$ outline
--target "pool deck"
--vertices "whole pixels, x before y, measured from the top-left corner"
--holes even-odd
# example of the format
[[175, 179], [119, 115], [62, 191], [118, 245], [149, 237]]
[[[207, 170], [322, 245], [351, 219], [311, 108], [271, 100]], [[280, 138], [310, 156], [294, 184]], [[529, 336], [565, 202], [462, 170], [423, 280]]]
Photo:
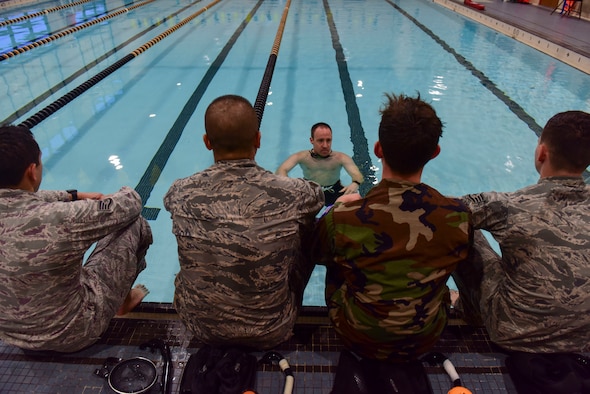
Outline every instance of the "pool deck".
[[584, 14], [580, 19], [576, 13], [568, 16], [560, 14], [560, 8], [552, 13], [553, 9], [524, 3], [506, 2], [499, 0], [480, 0], [476, 2], [485, 6], [485, 10], [481, 11], [464, 5], [462, 0], [432, 0], [432, 1], [496, 30], [545, 53], [590, 75], [590, 20], [586, 19]]
[[[107, 331], [96, 344], [85, 350], [73, 354], [61, 355], [26, 352], [0, 341], [0, 393], [111, 393], [105, 380], [94, 374], [107, 357], [128, 358], [142, 356], [152, 359], [160, 369], [163, 364], [161, 354], [139, 349], [140, 345], [154, 338], [160, 338], [171, 347], [173, 374], [171, 393], [177, 393], [184, 366], [189, 356], [201, 346], [185, 328], [169, 304], [149, 304], [141, 305], [139, 311], [122, 318], [114, 318]], [[585, 67], [590, 58], [590, 22], [573, 16], [563, 16], [545, 7], [491, 0], [481, 2], [486, 8], [485, 12], [464, 7], [462, 2], [451, 0], [432, 0], [443, 5], [500, 31], [505, 30], [516, 39], [532, 42], [560, 56], [575, 59], [573, 63]], [[286, 357], [295, 372], [295, 393], [330, 394], [341, 345], [329, 323], [324, 308], [306, 308], [296, 326], [294, 338], [275, 349]], [[491, 343], [484, 328], [467, 326], [459, 319], [453, 318], [434, 350], [444, 353], [455, 365], [464, 385], [474, 393], [517, 393], [504, 365], [505, 354]], [[257, 381], [258, 394], [282, 393], [283, 377], [278, 366], [259, 365]], [[424, 364], [435, 393], [447, 393], [452, 383], [442, 367]], [[590, 74], [590, 66], [581, 69]], [[259, 358], [263, 353], [255, 353]]]
[[[100, 368], [108, 357], [127, 359], [138, 357], [147, 357], [157, 366], [159, 376], [163, 375], [164, 360], [159, 350], [140, 349], [141, 345], [155, 338], [160, 339], [170, 346], [172, 362], [171, 393], [179, 393], [183, 369], [190, 355], [196, 352], [201, 346], [187, 330], [169, 306], [155, 304], [142, 306], [143, 312], [133, 313], [124, 318], [113, 318], [107, 331], [95, 345], [76, 353], [63, 355], [25, 351], [0, 342], [0, 393], [112, 393], [105, 379], [95, 375], [95, 371]], [[299, 319], [296, 325], [293, 338], [273, 350], [284, 356], [293, 371], [295, 382], [294, 393], [311, 394], [329, 394], [337, 367], [339, 354], [342, 347], [322, 308], [310, 308]], [[459, 319], [453, 318], [433, 351], [442, 353], [452, 361], [464, 385], [474, 393], [517, 393], [504, 365], [505, 354], [491, 343], [484, 328], [467, 326]], [[277, 394], [283, 392], [284, 377], [278, 365], [259, 364], [257, 375], [256, 389], [258, 394]], [[437, 394], [446, 394], [452, 386], [451, 381], [442, 366], [423, 363], [433, 390]], [[261, 359], [265, 352], [253, 352], [257, 359]], [[157, 312], [148, 311], [152, 308], [161, 309]]]

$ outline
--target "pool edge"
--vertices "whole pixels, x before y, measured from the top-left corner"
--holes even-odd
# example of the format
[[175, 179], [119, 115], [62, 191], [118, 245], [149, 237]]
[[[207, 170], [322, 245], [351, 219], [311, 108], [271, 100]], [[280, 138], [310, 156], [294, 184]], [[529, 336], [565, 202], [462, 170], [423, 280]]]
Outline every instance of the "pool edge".
[[521, 28], [495, 18], [475, 9], [463, 5], [454, 0], [431, 0], [435, 3], [446, 8], [516, 40], [583, 72], [590, 75], [590, 58], [573, 50], [553, 42]]

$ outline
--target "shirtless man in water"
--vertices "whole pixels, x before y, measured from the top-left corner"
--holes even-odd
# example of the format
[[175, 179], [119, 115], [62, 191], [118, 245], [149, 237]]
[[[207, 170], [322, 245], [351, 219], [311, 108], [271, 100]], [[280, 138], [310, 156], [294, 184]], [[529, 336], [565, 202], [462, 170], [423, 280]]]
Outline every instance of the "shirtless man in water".
[[[335, 201], [339, 196], [347, 194], [357, 193], [360, 185], [364, 179], [360, 171], [353, 161], [351, 157], [341, 152], [336, 152], [331, 150], [332, 140], [332, 130], [328, 124], [320, 122], [313, 125], [311, 129], [311, 136], [310, 141], [312, 145], [312, 149], [298, 152], [292, 155], [280, 165], [276, 172], [279, 175], [286, 176], [296, 165], [300, 165], [305, 179], [316, 182], [321, 185], [324, 191], [326, 206], [333, 205]], [[340, 181], [340, 174], [343, 167], [352, 178], [352, 182], [348, 186], [343, 186]]]

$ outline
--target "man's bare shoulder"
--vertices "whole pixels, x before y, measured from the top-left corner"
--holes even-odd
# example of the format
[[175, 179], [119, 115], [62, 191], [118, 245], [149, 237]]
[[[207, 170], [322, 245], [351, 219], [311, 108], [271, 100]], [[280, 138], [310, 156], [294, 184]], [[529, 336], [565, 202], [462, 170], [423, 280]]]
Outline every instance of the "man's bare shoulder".
[[310, 150], [306, 150], [298, 152], [297, 151], [298, 158], [300, 162], [305, 163], [312, 163], [318, 160], [312, 156], [312, 155]]
[[340, 163], [343, 163], [348, 161], [352, 161], [352, 158], [346, 154], [342, 152], [337, 151], [333, 151], [332, 153], [332, 157], [337, 161]]
[[303, 160], [309, 156], [309, 151], [307, 150], [303, 150], [294, 153], [288, 158], [293, 159], [297, 159], [297, 161]]

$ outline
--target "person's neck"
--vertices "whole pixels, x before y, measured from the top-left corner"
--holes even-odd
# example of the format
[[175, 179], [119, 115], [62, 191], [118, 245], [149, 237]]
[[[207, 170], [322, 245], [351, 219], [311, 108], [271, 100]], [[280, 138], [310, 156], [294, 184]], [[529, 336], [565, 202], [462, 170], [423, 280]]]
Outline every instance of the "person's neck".
[[222, 161], [243, 160], [254, 160], [255, 156], [255, 152], [250, 154], [240, 153], [235, 152], [225, 153], [218, 153], [214, 152], [214, 158], [215, 162]]
[[329, 158], [332, 154], [332, 150], [330, 150], [329, 154], [325, 156], [323, 156], [318, 153], [312, 148], [311, 150], [310, 148], [310, 154], [312, 158], [317, 159], [325, 159]]
[[556, 170], [547, 166], [543, 166], [539, 172], [541, 180], [542, 178], [555, 177], [580, 177], [583, 175], [579, 172], [573, 172], [565, 170]]
[[401, 174], [393, 171], [385, 165], [383, 167], [382, 179], [386, 179], [392, 181], [404, 181], [416, 183], [421, 183], [421, 179], [422, 169], [412, 174]]
[[36, 192], [35, 186], [30, 182], [27, 181], [23, 179], [18, 185], [6, 187], [9, 189], [17, 190], [21, 190], [31, 192]]

